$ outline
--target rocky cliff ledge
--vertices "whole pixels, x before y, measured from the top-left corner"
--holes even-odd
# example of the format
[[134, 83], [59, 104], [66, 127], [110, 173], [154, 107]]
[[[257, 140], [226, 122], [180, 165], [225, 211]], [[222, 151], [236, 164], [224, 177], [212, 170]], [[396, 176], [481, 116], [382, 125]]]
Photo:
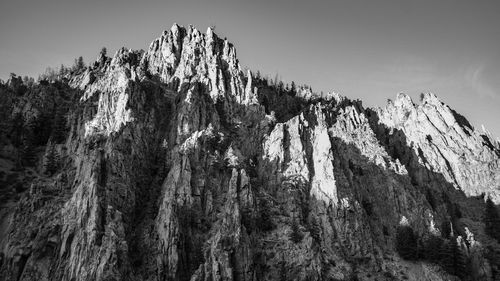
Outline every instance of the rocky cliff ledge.
[[[242, 71], [233, 45], [217, 36], [210, 27], [205, 34], [190, 26], [186, 28], [175, 24], [144, 51], [121, 49], [111, 58], [103, 56], [85, 70], [55, 81], [39, 83], [21, 93], [16, 91], [12, 81], [0, 86], [2, 103], [1, 142], [0, 280], [378, 280], [493, 280], [500, 277], [495, 254], [500, 245], [486, 234], [483, 213], [487, 196], [500, 203], [500, 146], [491, 137], [474, 129], [465, 118], [447, 106], [432, 94], [424, 94], [419, 106], [403, 93], [382, 109], [365, 108], [361, 103], [333, 93], [321, 98], [305, 88], [284, 91], [248, 71]], [[461, 261], [453, 261], [451, 266], [437, 262], [421, 250], [434, 238], [443, 240], [440, 250], [458, 249]], [[419, 253], [409, 257], [399, 247], [401, 229], [411, 229]], [[47, 162], [55, 152], [60, 158], [53, 172], [47, 173]], [[453, 270], [463, 260], [465, 273]], [[32, 159], [26, 159], [27, 150], [34, 152]]]

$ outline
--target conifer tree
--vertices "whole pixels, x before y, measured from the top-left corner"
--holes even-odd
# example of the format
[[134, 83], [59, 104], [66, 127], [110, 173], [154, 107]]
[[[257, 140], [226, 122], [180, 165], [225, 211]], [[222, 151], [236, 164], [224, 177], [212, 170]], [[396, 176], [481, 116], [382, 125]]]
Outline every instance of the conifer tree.
[[488, 197], [486, 201], [486, 205], [484, 214], [483, 218], [485, 225], [485, 230], [486, 234], [500, 242], [500, 217], [498, 213], [498, 211], [495, 205], [492, 200]]
[[488, 260], [490, 263], [492, 276], [492, 280], [500, 280], [500, 249], [492, 245], [488, 245], [485, 252], [485, 256]]
[[59, 75], [61, 79], [66, 73], [66, 69], [64, 65], [62, 64], [61, 63], [59, 70]]
[[35, 121], [29, 119], [25, 124], [23, 128], [23, 137], [21, 151], [21, 161], [24, 166], [34, 166], [36, 159], [36, 152], [35, 125]]
[[453, 273], [454, 269], [454, 257], [452, 241], [448, 240], [443, 244], [440, 255], [440, 264], [447, 272], [452, 273]]
[[297, 243], [301, 242], [303, 238], [303, 234], [301, 233], [299, 225], [296, 219], [293, 219], [293, 221], [291, 227], [291, 232], [289, 237], [292, 242]]
[[283, 93], [284, 89], [284, 85], [282, 81], [279, 81], [277, 85], [277, 89], [279, 94], [281, 95]]
[[396, 249], [402, 258], [409, 260], [413, 260], [417, 258], [417, 251], [418, 243], [417, 238], [413, 230], [410, 226], [406, 225], [402, 225], [398, 227], [396, 237]]
[[424, 250], [425, 258], [430, 261], [435, 263], [439, 262], [440, 258], [440, 254], [443, 246], [444, 241], [440, 236], [432, 235], [428, 235], [430, 236], [426, 238], [424, 242]]
[[101, 56], [106, 57], [107, 55], [107, 48], [106, 47], [102, 47], [100, 53]]
[[456, 241], [452, 241], [452, 247], [451, 251], [453, 255], [453, 274], [461, 278], [465, 277], [467, 274], [466, 258], [463, 252], [460, 248]]
[[311, 220], [310, 231], [311, 236], [316, 243], [320, 243], [321, 239], [321, 229], [318, 221], [314, 215]]
[[18, 147], [19, 146], [23, 144], [22, 140], [23, 126], [23, 119], [22, 114], [18, 113], [13, 118], [11, 122], [10, 132], [11, 136], [11, 140], [14, 146]]
[[277, 87], [278, 85], [279, 77], [277, 73], [276, 74], [273, 82], [271, 79], [273, 86]]
[[99, 67], [103, 67], [105, 64], [107, 57], [107, 49], [106, 47], [102, 47], [101, 52], [100, 50], [99, 61]]
[[465, 277], [467, 275], [466, 260], [465, 256], [456, 241], [456, 237], [452, 237], [443, 247], [441, 253], [441, 264], [446, 271], [453, 275], [457, 276], [461, 278]]
[[268, 83], [268, 78], [267, 77], [263, 77], [262, 79], [262, 83], [263, 81], [264, 86], [268, 86], [269, 82]]
[[296, 94], [296, 86], [294, 80], [293, 82], [292, 80], [291, 85], [290, 91], [292, 96], [295, 96]]
[[77, 73], [81, 71], [85, 68], [85, 64], [82, 56], [79, 56], [75, 61], [73, 67], [73, 71], [77, 72]]
[[66, 128], [66, 122], [65, 111], [64, 107], [60, 106], [57, 110], [54, 118], [52, 127], [53, 129], [53, 140], [55, 143], [59, 143], [63, 142], [65, 138]]
[[271, 215], [271, 208], [265, 198], [262, 198], [259, 203], [259, 213], [257, 221], [257, 225], [261, 231], [268, 231], [272, 230], [275, 226], [272, 220]]

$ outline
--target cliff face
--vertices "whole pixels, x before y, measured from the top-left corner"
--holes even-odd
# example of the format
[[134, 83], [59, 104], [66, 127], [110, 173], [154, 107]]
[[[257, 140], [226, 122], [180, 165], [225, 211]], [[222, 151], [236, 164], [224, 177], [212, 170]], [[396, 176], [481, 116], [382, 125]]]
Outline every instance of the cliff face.
[[[452, 239], [474, 263], [470, 273], [476, 280], [493, 278], [495, 268], [484, 256], [485, 245], [497, 245], [485, 233], [481, 218], [484, 205], [482, 192], [499, 201], [500, 147], [486, 135], [478, 133], [465, 119], [430, 94], [424, 96], [422, 105], [416, 106], [407, 96], [401, 95], [384, 109], [366, 109], [360, 103], [335, 94], [323, 99], [303, 88], [293, 95], [284, 94], [258, 77], [242, 71], [233, 45], [217, 36], [210, 27], [205, 35], [192, 27], [186, 28], [175, 25], [143, 52], [121, 49], [111, 58], [102, 57], [86, 70], [60, 81], [38, 85], [18, 96], [11, 85], [2, 85], [2, 92], [5, 135], [2, 139], [2, 203], [0, 241], [1, 258], [0, 277], [5, 280], [271, 280], [409, 280], [451, 280], [455, 278], [433, 263], [409, 262], [400, 258], [395, 249], [398, 227], [409, 224], [421, 238], [452, 231]], [[35, 164], [15, 165], [25, 146], [14, 141], [37, 130], [47, 134], [35, 144]], [[64, 116], [64, 137], [57, 141], [55, 126], [45, 128], [42, 123], [63, 104], [67, 107]], [[59, 168], [50, 176], [43, 174], [49, 147], [54, 147], [60, 157]], [[39, 123], [34, 127], [27, 126], [31, 118]], [[15, 130], [15, 119], [23, 130]]]
[[[378, 110], [379, 121], [390, 129], [400, 130], [406, 137], [406, 142], [419, 156], [418, 162], [430, 170], [443, 174], [447, 181], [453, 184], [457, 188], [461, 188], [467, 196], [475, 196], [485, 193], [490, 195], [497, 203], [500, 199], [498, 191], [500, 183], [500, 176], [499, 158], [500, 152], [498, 144], [491, 140], [487, 133], [481, 133], [473, 129], [466, 119], [451, 109], [432, 94], [422, 94], [422, 105], [414, 105], [408, 96], [400, 94], [395, 101], [388, 104], [386, 108]], [[422, 153], [418, 154], [419, 149]]]

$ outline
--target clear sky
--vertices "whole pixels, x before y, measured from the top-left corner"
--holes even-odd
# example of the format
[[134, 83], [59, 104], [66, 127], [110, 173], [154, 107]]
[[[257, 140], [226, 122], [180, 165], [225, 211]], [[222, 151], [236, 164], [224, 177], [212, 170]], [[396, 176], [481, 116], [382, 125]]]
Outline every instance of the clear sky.
[[82, 55], [86, 61], [94, 60], [101, 47], [106, 46], [111, 53], [123, 46], [134, 49], [146, 49], [152, 41], [175, 22], [185, 26], [191, 24], [204, 32], [209, 25], [216, 25], [216, 33], [236, 44], [239, 60], [242, 65], [272, 76], [278, 73], [285, 82], [294, 81], [311, 85], [314, 91], [337, 91], [349, 97], [362, 99], [367, 106], [383, 106], [388, 98], [394, 98], [398, 92], [408, 93], [417, 101], [420, 92], [434, 92], [445, 102], [463, 114], [479, 129], [482, 123], [496, 136], [500, 136], [500, 0], [473, 0], [406, 0], [325, 0], [289, 1], [257, 0], [246, 1], [230, 0], [177, 1], [85, 0], [20, 0], [12, 1], [0, 0], [0, 78], [5, 80], [10, 72], [37, 77], [47, 66], [70, 65], [75, 57]]

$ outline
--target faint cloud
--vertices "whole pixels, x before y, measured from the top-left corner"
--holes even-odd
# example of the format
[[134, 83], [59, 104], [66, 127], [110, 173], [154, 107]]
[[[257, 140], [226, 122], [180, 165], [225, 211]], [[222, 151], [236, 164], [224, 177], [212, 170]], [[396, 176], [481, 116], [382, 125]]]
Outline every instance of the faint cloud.
[[466, 85], [476, 92], [479, 96], [484, 97], [492, 98], [494, 99], [498, 98], [497, 92], [488, 84], [484, 77], [485, 69], [485, 64], [479, 64], [481, 65], [473, 66], [469, 67], [465, 72], [464, 77]]
[[392, 60], [381, 66], [377, 69], [378, 70], [368, 77], [374, 84], [401, 88], [401, 90], [418, 88], [424, 85], [429, 85], [433, 83], [437, 75], [436, 66], [431, 62], [423, 58], [411, 55], [405, 55], [393, 58]]

